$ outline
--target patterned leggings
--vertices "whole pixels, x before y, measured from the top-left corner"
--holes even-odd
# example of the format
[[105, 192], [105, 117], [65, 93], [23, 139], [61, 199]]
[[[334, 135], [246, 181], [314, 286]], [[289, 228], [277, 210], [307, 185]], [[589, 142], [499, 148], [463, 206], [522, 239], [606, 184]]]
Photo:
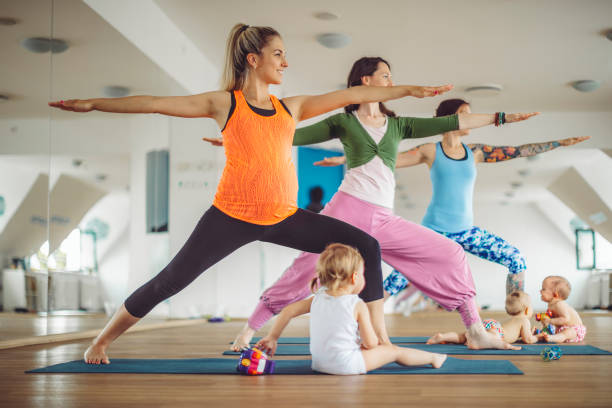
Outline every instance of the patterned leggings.
[[[510, 244], [500, 237], [493, 234], [479, 227], [475, 227], [458, 233], [449, 233], [437, 231], [441, 234], [458, 243], [468, 252], [481, 258], [507, 267], [509, 272], [506, 283], [506, 294], [510, 293], [515, 290], [524, 290], [524, 276], [526, 268], [525, 260], [518, 249]], [[384, 280], [384, 290], [392, 296], [404, 289], [408, 285], [408, 281], [398, 270], [393, 270], [391, 274]]]

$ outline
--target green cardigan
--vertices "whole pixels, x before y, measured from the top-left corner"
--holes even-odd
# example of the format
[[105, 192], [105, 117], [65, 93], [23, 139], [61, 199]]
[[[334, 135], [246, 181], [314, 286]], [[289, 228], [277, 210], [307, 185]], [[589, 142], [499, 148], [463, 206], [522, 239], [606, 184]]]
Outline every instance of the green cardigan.
[[368, 162], [378, 155], [386, 165], [393, 171], [395, 167], [399, 142], [406, 138], [422, 138], [459, 129], [458, 115], [430, 118], [388, 117], [388, 125], [387, 130], [381, 141], [377, 145], [352, 113], [339, 113], [312, 125], [297, 129], [294, 138], [293, 145], [304, 145], [318, 143], [335, 138], [339, 138], [343, 144], [348, 168], [358, 167]]

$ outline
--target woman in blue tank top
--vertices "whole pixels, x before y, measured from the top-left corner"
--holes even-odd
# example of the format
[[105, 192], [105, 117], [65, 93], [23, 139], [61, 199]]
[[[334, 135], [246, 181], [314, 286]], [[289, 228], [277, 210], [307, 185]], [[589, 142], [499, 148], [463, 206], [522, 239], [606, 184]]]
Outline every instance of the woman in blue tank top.
[[[525, 260], [518, 249], [500, 237], [481, 228], [473, 225], [473, 190], [477, 172], [475, 163], [494, 163], [521, 157], [533, 156], [563, 146], [568, 146], [584, 141], [590, 137], [579, 137], [547, 142], [527, 144], [519, 146], [493, 146], [485, 144], [463, 144], [460, 138], [470, 133], [467, 129], [444, 133], [442, 142], [422, 144], [409, 151], [398, 153], [396, 168], [409, 167], [423, 163], [429, 165], [433, 191], [433, 196], [421, 224], [459, 243], [466, 251], [479, 257], [502, 265], [508, 268], [506, 287], [507, 295], [515, 290], [524, 290]], [[469, 103], [461, 99], [452, 99], [441, 102], [436, 111], [436, 117], [460, 113], [471, 113]], [[409, 282], [402, 274], [395, 270], [384, 281], [385, 297], [396, 294], [407, 286]], [[338, 156], [316, 163], [320, 165], [336, 165], [344, 162], [344, 156]]]
[[[579, 137], [547, 142], [526, 144], [519, 146], [493, 146], [485, 144], [463, 144], [460, 138], [470, 133], [468, 129], [444, 133], [442, 142], [423, 144], [398, 155], [397, 167], [408, 167], [423, 163], [429, 165], [433, 191], [433, 196], [421, 224], [444, 235], [460, 244], [467, 252], [489, 261], [495, 262], [508, 268], [508, 274], [506, 282], [506, 294], [516, 290], [524, 290], [526, 262], [518, 249], [500, 237], [482, 228], [473, 225], [473, 209], [472, 202], [474, 185], [476, 177], [476, 163], [494, 163], [521, 157], [533, 156], [563, 146], [569, 146], [586, 140], [590, 137]], [[441, 102], [436, 111], [436, 117], [456, 113], [470, 113], [470, 104], [462, 99], [451, 99]], [[408, 282], [402, 274], [394, 270], [385, 281], [385, 291], [390, 295], [397, 293], [407, 286]]]

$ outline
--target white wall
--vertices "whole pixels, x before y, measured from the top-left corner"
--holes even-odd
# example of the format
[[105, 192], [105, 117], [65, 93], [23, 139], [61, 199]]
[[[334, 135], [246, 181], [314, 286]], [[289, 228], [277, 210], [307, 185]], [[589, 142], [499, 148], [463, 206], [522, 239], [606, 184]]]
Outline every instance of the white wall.
[[[130, 265], [126, 293], [131, 293], [158, 273], [167, 263], [169, 259], [169, 242], [168, 233], [160, 233], [150, 234], [146, 233], [146, 153], [151, 150], [168, 148], [169, 118], [155, 115], [137, 115], [126, 117], [125, 140], [129, 140], [130, 145]], [[166, 316], [168, 312], [168, 303], [164, 302], [156, 307], [150, 314], [154, 315]]]

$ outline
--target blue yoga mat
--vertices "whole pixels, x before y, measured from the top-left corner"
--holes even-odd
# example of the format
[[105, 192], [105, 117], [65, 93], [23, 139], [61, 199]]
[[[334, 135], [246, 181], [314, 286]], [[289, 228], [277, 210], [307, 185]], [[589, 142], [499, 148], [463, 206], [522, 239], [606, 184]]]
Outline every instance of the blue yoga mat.
[[[415, 337], [390, 337], [392, 343], [425, 343], [428, 339], [428, 337], [417, 336]], [[280, 337], [277, 344], [309, 344], [309, 337]], [[251, 341], [251, 345], [257, 343], [262, 337], [253, 337]]]
[[[237, 359], [227, 359], [214, 358], [210, 359], [113, 359], [110, 365], [95, 365], [87, 364], [80, 360], [68, 362], [28, 371], [27, 373], [125, 373], [152, 374], [224, 374], [241, 375], [236, 371]], [[430, 366], [422, 366], [406, 367], [393, 363], [368, 373], [369, 374], [424, 374], [428, 375], [441, 374], [505, 374], [520, 375], [524, 373], [508, 360], [465, 360], [449, 357], [441, 368], [435, 370]], [[276, 360], [276, 366], [274, 375], [282, 375], [297, 374], [302, 375], [321, 374], [311, 370], [311, 360]]]
[[[548, 345], [522, 345], [522, 350], [496, 350], [492, 349], [476, 350], [472, 350], [461, 344], [435, 344], [431, 345], [421, 344], [400, 345], [400, 346], [432, 352], [455, 355], [538, 355]], [[589, 345], [573, 345], [569, 346], [561, 345], [563, 355], [612, 355], [611, 352]], [[294, 344], [292, 345], [279, 345], [276, 351], [276, 355], [310, 355], [309, 345]], [[227, 350], [222, 354], [226, 355], [237, 355], [241, 353]]]
[[[390, 337], [391, 342], [395, 344], [412, 343], [426, 343], [429, 337], [417, 336], [408, 336], [404, 337]], [[278, 344], [309, 344], [309, 337], [282, 337], [278, 339]], [[259, 341], [262, 337], [253, 337], [250, 343], [253, 345]], [[541, 344], [553, 344], [551, 343], [538, 343]], [[517, 342], [517, 344], [524, 344], [521, 342]], [[232, 342], [228, 343], [232, 345]]]

